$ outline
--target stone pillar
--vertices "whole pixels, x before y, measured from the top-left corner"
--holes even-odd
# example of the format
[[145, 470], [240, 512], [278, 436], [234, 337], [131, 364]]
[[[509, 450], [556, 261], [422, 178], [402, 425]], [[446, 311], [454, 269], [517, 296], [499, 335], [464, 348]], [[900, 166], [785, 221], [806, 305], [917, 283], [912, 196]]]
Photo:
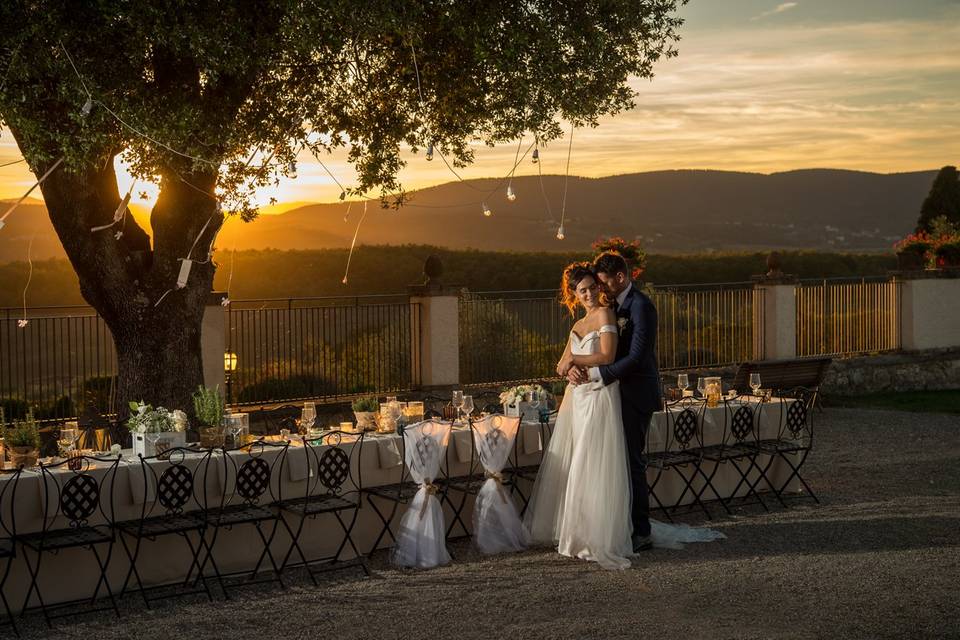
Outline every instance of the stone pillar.
[[425, 388], [455, 386], [459, 384], [459, 295], [456, 289], [434, 285], [417, 285], [410, 287], [410, 303], [419, 306], [420, 327], [419, 342], [419, 358], [421, 386]]
[[955, 347], [960, 346], [960, 278], [922, 278], [901, 281], [901, 342], [903, 350], [919, 350]]
[[204, 385], [209, 388], [219, 386], [221, 394], [225, 396], [224, 356], [226, 349], [226, 311], [222, 304], [227, 295], [223, 292], [211, 292], [208, 299], [202, 322], [201, 340], [202, 346], [203, 377]]
[[763, 311], [755, 320], [758, 326], [762, 326], [762, 337], [758, 337], [758, 346], [762, 346], [762, 355], [764, 360], [777, 360], [794, 359], [797, 355], [796, 342], [797, 338], [796, 285], [794, 281], [778, 280], [761, 280], [756, 285], [756, 289], [762, 293], [762, 301], [756, 306]]

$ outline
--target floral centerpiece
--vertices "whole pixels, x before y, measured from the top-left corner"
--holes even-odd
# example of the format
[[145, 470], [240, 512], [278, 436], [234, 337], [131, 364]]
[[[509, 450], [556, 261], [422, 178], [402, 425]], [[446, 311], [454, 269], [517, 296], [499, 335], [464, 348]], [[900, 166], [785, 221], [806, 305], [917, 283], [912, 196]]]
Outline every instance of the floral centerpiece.
[[141, 401], [129, 403], [131, 414], [127, 422], [127, 426], [133, 436], [133, 442], [134, 454], [146, 457], [152, 456], [169, 448], [185, 446], [186, 442], [185, 434], [188, 424], [186, 415], [183, 411], [177, 410], [171, 411], [161, 406], [155, 408]]
[[914, 234], [909, 235], [896, 243], [894, 247], [898, 260], [898, 268], [903, 271], [920, 270], [926, 267], [930, 258], [930, 253], [934, 245], [934, 240], [925, 230]]
[[540, 384], [527, 384], [511, 387], [501, 392], [499, 399], [504, 408], [504, 414], [508, 416], [521, 416], [523, 420], [537, 421], [539, 417], [539, 404], [535, 407], [526, 399], [533, 394], [542, 402], [546, 402], [549, 394]]
[[356, 398], [351, 404], [352, 409], [357, 422], [357, 429], [365, 431], [376, 430], [377, 426], [376, 421], [376, 417], [379, 412], [379, 402], [377, 398], [373, 396]]

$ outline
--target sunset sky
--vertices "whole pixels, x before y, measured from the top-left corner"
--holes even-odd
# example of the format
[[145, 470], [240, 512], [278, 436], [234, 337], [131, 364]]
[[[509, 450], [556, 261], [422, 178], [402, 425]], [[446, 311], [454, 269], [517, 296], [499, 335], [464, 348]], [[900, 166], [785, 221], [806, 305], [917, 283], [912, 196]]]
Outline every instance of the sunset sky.
[[[680, 56], [659, 65], [654, 81], [632, 81], [639, 94], [635, 110], [604, 120], [599, 128], [575, 132], [570, 172], [576, 175], [597, 176], [652, 170], [692, 168], [772, 172], [799, 168], [824, 167], [890, 172], [930, 169], [960, 162], [960, 0], [799, 0], [790, 3], [771, 0], [693, 0], [681, 11], [687, 22], [681, 30]], [[326, 201], [336, 199], [340, 190], [308, 154], [301, 158], [298, 178], [259, 194], [264, 203], [272, 196], [285, 201]], [[465, 178], [504, 175], [510, 168], [517, 145], [494, 148], [479, 147], [475, 164], [461, 172]], [[455, 180], [438, 159], [432, 162], [410, 155], [400, 178], [407, 189]], [[19, 197], [35, 179], [20, 165], [0, 169], [0, 198]], [[544, 173], [563, 173], [566, 157], [566, 139], [541, 151]], [[353, 185], [355, 175], [342, 156], [333, 155], [327, 164], [343, 184]], [[0, 135], [0, 164], [20, 157], [8, 131]], [[524, 161], [517, 174], [534, 173], [532, 164]]]

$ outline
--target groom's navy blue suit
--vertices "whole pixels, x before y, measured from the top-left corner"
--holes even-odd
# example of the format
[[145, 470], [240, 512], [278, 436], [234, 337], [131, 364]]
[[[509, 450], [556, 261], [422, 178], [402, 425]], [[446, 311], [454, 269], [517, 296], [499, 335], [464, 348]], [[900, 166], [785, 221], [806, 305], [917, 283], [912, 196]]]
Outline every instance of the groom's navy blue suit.
[[632, 491], [631, 516], [634, 536], [650, 536], [648, 488], [646, 478], [646, 465], [643, 455], [648, 427], [653, 413], [661, 407], [660, 382], [655, 352], [657, 333], [657, 313], [653, 302], [633, 285], [616, 312], [619, 329], [619, 336], [616, 359], [612, 364], [599, 367], [599, 372], [605, 385], [619, 380], [622, 410], [629, 461]]

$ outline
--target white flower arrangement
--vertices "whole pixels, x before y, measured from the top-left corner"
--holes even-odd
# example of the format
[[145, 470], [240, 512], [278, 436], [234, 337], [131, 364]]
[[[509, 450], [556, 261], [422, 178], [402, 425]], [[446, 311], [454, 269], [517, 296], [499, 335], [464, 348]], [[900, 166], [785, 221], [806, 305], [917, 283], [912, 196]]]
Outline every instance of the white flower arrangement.
[[541, 398], [545, 397], [546, 391], [540, 384], [535, 385], [520, 385], [509, 388], [502, 392], [499, 397], [501, 404], [511, 406], [519, 404], [527, 399], [528, 394], [533, 393], [539, 394]]
[[129, 402], [131, 413], [127, 425], [131, 433], [137, 433], [184, 432], [187, 427], [187, 418], [185, 413], [180, 410], [170, 411], [160, 405], [155, 409], [150, 405], [140, 402]]

